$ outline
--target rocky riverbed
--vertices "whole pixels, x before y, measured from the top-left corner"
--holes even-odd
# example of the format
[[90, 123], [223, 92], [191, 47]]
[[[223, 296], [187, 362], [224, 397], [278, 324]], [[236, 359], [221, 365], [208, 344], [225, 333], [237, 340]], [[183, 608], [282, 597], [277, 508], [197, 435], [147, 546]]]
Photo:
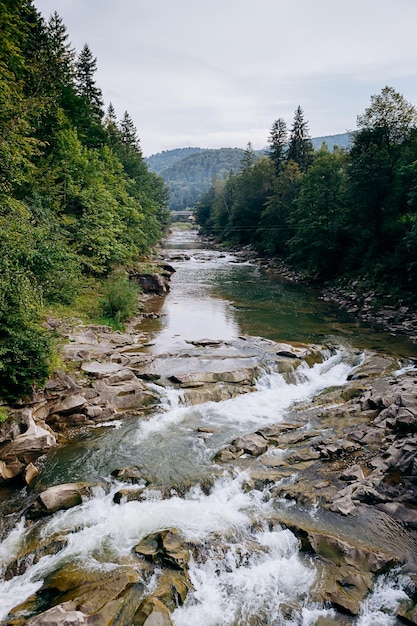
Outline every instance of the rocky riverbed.
[[[335, 346], [280, 344], [257, 337], [244, 336], [228, 341], [202, 337], [178, 351], [154, 354], [149, 349], [149, 336], [141, 330], [141, 318], [133, 319], [124, 332], [114, 332], [109, 327], [76, 325], [64, 330], [62, 353], [67, 368], [56, 373], [41, 391], [13, 411], [13, 418], [0, 429], [0, 478], [17, 496], [3, 507], [2, 536], [6, 536], [22, 513], [27, 540], [17, 548], [7, 542], [2, 577], [13, 582], [37, 563], [43, 563], [68, 549], [73, 537], [61, 529], [58, 514], [87, 506], [100, 489], [115, 507], [147, 501], [152, 490], [158, 489], [160, 499], [182, 498], [198, 485], [209, 498], [217, 478], [241, 476], [241, 491], [254, 494], [270, 507], [269, 529], [286, 528], [297, 537], [305, 559], [312, 559], [318, 573], [309, 596], [319, 606], [334, 607], [317, 616], [316, 624], [352, 624], [366, 599], [378, 586], [383, 576], [393, 572], [401, 581], [392, 610], [404, 624], [417, 624], [415, 583], [417, 578], [417, 372], [410, 362], [406, 365], [371, 352], [349, 355], [351, 370], [347, 383], [327, 388], [306, 401], [299, 401], [290, 409], [286, 421], [273, 422], [234, 438], [213, 453], [211, 477], [204, 482], [198, 477], [165, 489], [153, 484], [139, 465], [119, 467], [98, 484], [83, 481], [43, 488], [39, 475], [44, 454], [79, 438], [95, 427], [112, 428], [118, 421], [146, 416], [164, 401], [167, 389], [176, 391], [182, 405], [198, 406], [208, 402], [216, 403], [254, 393], [263, 372], [275, 372], [288, 382], [300, 380], [306, 370], [337, 357]], [[112, 567], [102, 570], [63, 558], [21, 604], [12, 606], [3, 624], [126, 624], [170, 626], [174, 613], [195, 590], [189, 564], [203, 560], [201, 544], [182, 533], [175, 525], [143, 535]], [[280, 605], [281, 623], [296, 623], [297, 605]], [[203, 440], [216, 436], [216, 426], [199, 427], [197, 435]], [[226, 550], [219, 535], [217, 543], [218, 558]], [[252, 543], [250, 550], [262, 553], [262, 544]], [[56, 530], [46, 532], [49, 523], [56, 518]]]

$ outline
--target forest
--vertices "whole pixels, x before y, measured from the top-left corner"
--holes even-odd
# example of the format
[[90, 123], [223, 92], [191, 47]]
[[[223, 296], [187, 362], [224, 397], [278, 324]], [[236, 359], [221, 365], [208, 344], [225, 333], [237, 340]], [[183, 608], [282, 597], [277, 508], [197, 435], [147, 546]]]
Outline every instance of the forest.
[[[206, 149], [189, 147], [163, 151], [145, 158], [150, 170], [160, 174], [169, 188], [169, 208], [173, 211], [179, 211], [192, 208], [199, 199], [201, 195], [209, 189], [214, 178], [224, 178], [232, 171], [236, 172], [239, 168], [244, 152], [242, 148], [232, 148]], [[312, 141], [314, 149], [320, 148], [324, 140], [330, 149], [337, 145], [345, 148], [349, 142], [349, 135], [345, 133], [321, 137], [313, 137]], [[265, 154], [266, 148], [254, 151], [259, 158]]]
[[[95, 80], [97, 61], [87, 43], [78, 53], [72, 48], [66, 28], [57, 12], [45, 21], [30, 0], [7, 0], [0, 3], [0, 356], [0, 398], [11, 400], [31, 392], [33, 384], [43, 382], [50, 372], [56, 356], [54, 339], [44, 322], [59, 309], [71, 306], [76, 315], [80, 305], [88, 300], [96, 317], [124, 317], [121, 308], [134, 299], [127, 271], [157, 243], [168, 223], [168, 191], [162, 178], [148, 170], [133, 121], [126, 110], [119, 121], [110, 102], [105, 114], [102, 93]], [[116, 304], [121, 297], [124, 304]]]
[[325, 143], [314, 152], [304, 112], [299, 105], [290, 129], [282, 117], [272, 123], [266, 156], [257, 160], [252, 147], [248, 145], [238, 171], [223, 180], [217, 179], [196, 205], [196, 216], [202, 232], [230, 245], [250, 245], [264, 255], [279, 257], [291, 265], [306, 279], [320, 282], [337, 279], [358, 280], [367, 287], [414, 305], [417, 301], [415, 286], [417, 275], [417, 112], [414, 106], [392, 87], [385, 86], [380, 93], [372, 96], [369, 107], [357, 119], [357, 129], [351, 133], [349, 146], [345, 149], [336, 146], [331, 151]]

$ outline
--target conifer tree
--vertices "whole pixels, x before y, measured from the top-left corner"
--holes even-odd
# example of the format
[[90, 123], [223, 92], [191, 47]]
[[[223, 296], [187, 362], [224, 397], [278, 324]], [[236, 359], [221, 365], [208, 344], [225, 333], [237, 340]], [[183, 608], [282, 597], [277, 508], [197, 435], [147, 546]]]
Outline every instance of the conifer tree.
[[88, 44], [85, 44], [77, 59], [76, 66], [76, 81], [78, 94], [89, 103], [94, 114], [101, 119], [103, 115], [103, 103], [102, 92], [96, 85], [94, 77], [97, 67], [97, 60], [92, 54]]
[[277, 177], [283, 169], [285, 163], [287, 148], [287, 139], [288, 133], [286, 124], [283, 118], [279, 118], [272, 124], [271, 132], [268, 141], [270, 145], [268, 152], [269, 158], [273, 161], [276, 175]]
[[299, 105], [295, 112], [294, 120], [292, 128], [290, 132], [290, 138], [287, 156], [287, 161], [291, 160], [298, 164], [302, 172], [306, 172], [309, 166], [312, 162], [313, 154], [313, 145], [309, 133], [307, 122], [304, 121], [304, 114], [302, 109]]
[[123, 144], [128, 151], [132, 151], [137, 153], [141, 155], [142, 153], [139, 140], [137, 134], [137, 130], [128, 112], [126, 110], [120, 124], [120, 137]]

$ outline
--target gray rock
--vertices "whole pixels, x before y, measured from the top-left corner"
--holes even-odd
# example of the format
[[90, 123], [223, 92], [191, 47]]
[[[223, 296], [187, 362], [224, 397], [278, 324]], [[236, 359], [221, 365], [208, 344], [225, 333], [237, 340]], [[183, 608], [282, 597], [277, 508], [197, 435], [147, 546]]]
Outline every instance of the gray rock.
[[239, 449], [254, 456], [258, 456], [266, 452], [268, 448], [268, 443], [262, 436], [255, 434], [251, 434], [236, 438], [232, 443], [239, 451]]
[[96, 378], [104, 378], [113, 375], [117, 372], [119, 372], [124, 369], [122, 365], [117, 363], [109, 362], [104, 362], [90, 361], [82, 364], [81, 369], [84, 372]]
[[54, 412], [60, 414], [70, 414], [78, 412], [86, 406], [86, 400], [83, 396], [79, 395], [72, 395], [67, 397], [55, 407]]

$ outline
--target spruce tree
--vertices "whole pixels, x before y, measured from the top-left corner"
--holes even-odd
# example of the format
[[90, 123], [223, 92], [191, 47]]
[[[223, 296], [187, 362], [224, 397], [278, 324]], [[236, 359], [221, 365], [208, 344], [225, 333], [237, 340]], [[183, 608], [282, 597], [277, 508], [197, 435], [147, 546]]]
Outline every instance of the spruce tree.
[[139, 140], [137, 134], [137, 130], [128, 112], [126, 110], [120, 124], [120, 136], [121, 140], [127, 151], [132, 151], [142, 155], [142, 153]]
[[295, 112], [294, 120], [292, 128], [290, 132], [290, 138], [287, 156], [287, 161], [291, 160], [298, 164], [302, 172], [306, 172], [313, 159], [313, 145], [309, 133], [307, 122], [304, 121], [304, 114], [302, 109], [299, 105]]
[[76, 81], [78, 94], [88, 102], [95, 116], [101, 119], [103, 116], [103, 103], [102, 92], [96, 85], [94, 77], [97, 67], [97, 60], [92, 54], [88, 44], [85, 44], [81, 52], [78, 57], [76, 65]]
[[276, 175], [277, 177], [284, 167], [285, 163], [287, 148], [287, 139], [288, 133], [286, 124], [283, 118], [279, 118], [273, 123], [270, 135], [268, 139], [270, 146], [268, 153], [269, 158], [273, 161]]

